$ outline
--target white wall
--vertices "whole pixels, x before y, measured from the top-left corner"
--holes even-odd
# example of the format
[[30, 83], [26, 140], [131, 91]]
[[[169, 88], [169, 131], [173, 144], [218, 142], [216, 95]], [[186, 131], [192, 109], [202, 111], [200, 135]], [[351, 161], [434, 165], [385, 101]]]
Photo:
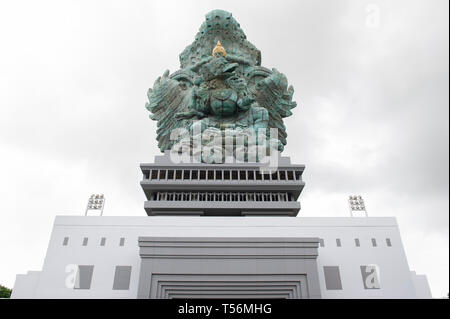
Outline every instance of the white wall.
[[433, 297], [432, 296], [429, 284], [426, 275], [417, 275], [415, 271], [411, 271], [412, 280], [415, 287], [416, 293], [416, 297], [419, 299], [430, 299]]
[[[138, 236], [211, 237], [319, 237], [324, 239], [325, 246], [319, 248], [318, 267], [323, 298], [416, 298], [415, 288], [403, 247], [395, 218], [351, 218], [265, 217], [133, 217], [57, 216], [55, 222], [43, 268], [36, 285], [34, 296], [38, 298], [136, 298], [140, 263], [138, 244]], [[65, 284], [68, 275], [65, 271], [68, 264], [83, 265], [94, 265], [94, 271], [90, 290], [68, 289]], [[364, 289], [360, 266], [372, 264], [379, 265], [381, 289]], [[132, 267], [130, 290], [112, 290], [115, 265], [128, 265]], [[326, 290], [323, 270], [323, 266], [339, 266], [343, 290]], [[30, 277], [30, 284], [26, 284], [25, 277], [18, 276], [14, 290], [13, 298], [20, 298], [26, 286], [28, 290], [34, 279]], [[121, 237], [125, 237], [125, 245], [121, 248], [118, 243]], [[83, 237], [89, 237], [88, 246], [82, 246]], [[359, 238], [362, 247], [355, 247], [354, 238]], [[371, 238], [377, 239], [378, 247], [372, 247]], [[106, 246], [100, 246], [101, 237], [106, 237]], [[336, 247], [336, 237], [341, 239], [342, 247]], [[70, 238], [67, 246], [62, 245], [65, 236]], [[393, 247], [386, 246], [386, 238], [390, 238]]]
[[12, 291], [11, 298], [22, 299], [29, 299], [36, 298], [36, 291], [38, 284], [41, 272], [39, 271], [28, 271], [27, 274], [17, 274], [14, 288]]

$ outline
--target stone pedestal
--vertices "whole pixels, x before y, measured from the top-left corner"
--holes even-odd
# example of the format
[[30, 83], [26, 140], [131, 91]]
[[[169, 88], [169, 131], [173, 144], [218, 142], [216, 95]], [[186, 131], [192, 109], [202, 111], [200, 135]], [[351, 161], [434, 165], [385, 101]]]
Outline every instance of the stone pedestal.
[[[141, 261], [138, 294], [140, 298], [320, 298], [320, 289], [316, 261], [318, 253], [319, 238], [283, 237], [242, 237], [238, 234], [234, 237], [211, 237], [206, 230], [195, 237], [139, 237], [139, 244]], [[169, 216], [204, 216], [214, 221], [214, 216], [284, 216], [289, 219], [297, 215], [300, 209], [300, 204], [297, 200], [304, 186], [302, 176], [304, 165], [292, 165], [288, 157], [279, 157], [277, 170], [266, 172], [262, 163], [233, 163], [215, 164], [193, 163], [173, 163], [167, 151], [164, 156], [157, 156], [153, 164], [141, 164], [143, 175], [141, 185], [147, 198], [144, 207], [149, 216], [162, 215]]]
[[320, 289], [317, 262], [319, 238], [276, 238], [236, 237], [232, 238], [194, 237], [177, 238], [171, 237], [139, 237], [139, 244], [141, 261], [138, 294], [138, 298], [285, 298], [289, 299], [310, 298], [320, 298]]

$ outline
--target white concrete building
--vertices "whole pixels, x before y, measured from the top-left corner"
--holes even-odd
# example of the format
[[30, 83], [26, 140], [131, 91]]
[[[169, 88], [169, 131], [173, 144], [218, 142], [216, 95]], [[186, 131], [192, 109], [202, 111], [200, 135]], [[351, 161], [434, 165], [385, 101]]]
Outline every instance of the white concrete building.
[[299, 196], [304, 186], [302, 178], [304, 165], [291, 165], [289, 158], [280, 157], [278, 170], [270, 174], [262, 174], [258, 163], [211, 164], [173, 164], [167, 155], [156, 157], [154, 164], [142, 164], [143, 179], [141, 185], [147, 198], [144, 207], [149, 216], [135, 217], [77, 216], [57, 216], [42, 271], [35, 271], [17, 276], [12, 298], [293, 298], [431, 298], [426, 277], [410, 271], [395, 218], [350, 217], [346, 218], [315, 218], [295, 217], [300, 209]]
[[[317, 263], [321, 298], [432, 298], [425, 276], [410, 271], [395, 218], [327, 218], [251, 217], [123, 217], [57, 216], [42, 271], [17, 276], [16, 282], [13, 292], [12, 298], [138, 298], [138, 291], [141, 259], [139, 255], [138, 238], [142, 236], [183, 238], [203, 236], [208, 237], [275, 237], [319, 237], [320, 246], [318, 250]], [[70, 281], [74, 274], [72, 265], [81, 265], [92, 266], [92, 275], [88, 289], [77, 289], [70, 286]], [[130, 266], [130, 276], [125, 285], [127, 289], [114, 289], [115, 280], [120, 280], [115, 273], [117, 266]], [[374, 265], [379, 271], [371, 288], [367, 287], [360, 267]], [[214, 273], [214, 269], [203, 269], [202, 274]], [[253, 266], [258, 268], [258, 261], [254, 261]], [[338, 278], [334, 277], [333, 270], [338, 274]], [[325, 272], [330, 271], [329, 278]]]

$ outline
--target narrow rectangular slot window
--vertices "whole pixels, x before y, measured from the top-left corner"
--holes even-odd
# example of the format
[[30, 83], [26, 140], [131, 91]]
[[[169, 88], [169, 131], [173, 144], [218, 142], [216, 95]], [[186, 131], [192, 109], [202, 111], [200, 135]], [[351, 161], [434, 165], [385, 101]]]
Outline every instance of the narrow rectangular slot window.
[[324, 247], [325, 246], [324, 241], [324, 239], [319, 239], [319, 243], [320, 247]]
[[342, 290], [342, 283], [341, 281], [339, 267], [337, 266], [325, 266], [323, 267], [325, 280], [326, 288], [328, 290]]
[[372, 245], [373, 247], [377, 247], [377, 243], [375, 238], [372, 238], [371, 241], [372, 241]]
[[275, 173], [272, 173], [271, 179], [274, 181], [277, 181], [278, 179], [278, 172], [273, 172]]
[[288, 180], [294, 180], [294, 175], [293, 171], [289, 171], [287, 172]]
[[75, 281], [74, 289], [90, 289], [91, 285], [94, 267], [93, 265], [79, 265], [78, 268]]
[[116, 266], [115, 268], [115, 272], [113, 286], [113, 290], [129, 290], [130, 282], [132, 267], [130, 266]]
[[362, 278], [362, 282], [364, 286], [364, 289], [380, 289], [379, 272], [378, 266], [373, 264], [371, 265], [361, 265], [360, 267]]

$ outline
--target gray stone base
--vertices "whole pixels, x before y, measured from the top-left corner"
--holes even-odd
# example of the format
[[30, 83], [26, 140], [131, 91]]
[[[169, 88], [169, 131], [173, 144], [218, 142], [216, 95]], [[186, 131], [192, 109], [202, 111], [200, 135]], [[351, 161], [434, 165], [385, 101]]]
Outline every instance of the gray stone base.
[[141, 264], [141, 269], [139, 281], [138, 298], [295, 298], [321, 298], [316, 259], [318, 255], [319, 238], [247, 238], [243, 237], [235, 238], [165, 237], [139, 237]]

